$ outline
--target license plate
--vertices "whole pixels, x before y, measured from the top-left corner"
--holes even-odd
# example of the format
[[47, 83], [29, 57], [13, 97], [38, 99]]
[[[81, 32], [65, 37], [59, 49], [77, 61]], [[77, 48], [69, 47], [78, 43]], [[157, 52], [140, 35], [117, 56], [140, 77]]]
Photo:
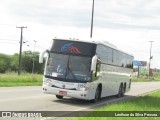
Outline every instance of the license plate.
[[66, 95], [67, 95], [67, 92], [65, 91], [59, 91], [59, 94]]

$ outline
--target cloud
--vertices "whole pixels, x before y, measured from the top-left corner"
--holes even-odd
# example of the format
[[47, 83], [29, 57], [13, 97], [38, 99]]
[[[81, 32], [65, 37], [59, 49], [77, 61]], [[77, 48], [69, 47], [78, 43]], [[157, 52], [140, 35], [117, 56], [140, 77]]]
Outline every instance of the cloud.
[[97, 8], [95, 4], [95, 21], [94, 21], [97, 27], [107, 27], [115, 29], [119, 28], [124, 29], [148, 29], [159, 30], [160, 28], [159, 22], [160, 20], [160, 1], [156, 0], [140, 0], [142, 1], [137, 0], [131, 1], [133, 0], [120, 0], [122, 1], [114, 0], [108, 0], [110, 1], [102, 2], [97, 2]]
[[[31, 23], [35, 22], [41, 24], [52, 26], [66, 26], [87, 27], [85, 28], [90, 27], [91, 17], [92, 0], [84, 0], [86, 1], [78, 0], [53, 0], [55, 1], [49, 0], [33, 0], [35, 1], [30, 0], [26, 1], [19, 0], [15, 0], [11, 1], [7, 0], [3, 3], [5, 7], [6, 6], [5, 10], [16, 23]], [[101, 0], [97, 1], [95, 0], [95, 8], [94, 21], [94, 25], [98, 27], [107, 27], [115, 29], [127, 29], [131, 28], [140, 29], [155, 29], [159, 30], [160, 26], [160, 25], [156, 25], [159, 23], [160, 19], [159, 15], [160, 7], [156, 4], [160, 3], [158, 0], [140, 0], [142, 1], [136, 0], [120, 0], [122, 1], [116, 0]]]
[[[47, 25], [60, 25], [71, 26], [75, 25], [79, 27], [81, 27], [90, 26], [90, 22], [91, 14], [90, 15], [91, 8], [90, 1], [88, 0], [81, 2], [83, 1], [77, 0], [66, 0], [68, 1], [62, 0], [55, 0], [53, 1], [49, 0], [45, 0], [45, 2], [41, 0], [36, 0], [32, 2], [31, 0], [25, 1], [15, 0], [11, 2], [10, 2], [5, 6], [10, 9], [7, 10], [7, 11], [16, 21], [20, 21], [24, 23], [27, 22], [36, 22]], [[80, 6], [84, 5], [83, 6], [83, 7]]]
[[[37, 50], [41, 51], [43, 48], [47, 48], [49, 46], [50, 40], [54, 38], [55, 36], [65, 38], [72, 38], [89, 37], [90, 35], [91, 14], [92, 6], [92, 0], [29, 0], [0, 0], [0, 13], [1, 17], [0, 22], [0, 32], [1, 38], [12, 39], [20, 39], [20, 29], [17, 29], [15, 25], [21, 26], [27, 26], [23, 33], [24, 35], [24, 39], [29, 41], [33, 45], [33, 40], [37, 40]], [[160, 28], [159, 20], [160, 21], [160, 0], [95, 0], [94, 24], [93, 33], [93, 37], [102, 38], [116, 45], [121, 49], [130, 53], [134, 54], [136, 59], [144, 60], [148, 60], [149, 52], [150, 45], [148, 41], [153, 40], [155, 41], [153, 49], [154, 59], [155, 64], [153, 63], [154, 66], [158, 66], [160, 67], [157, 63], [158, 59], [158, 50], [160, 53], [157, 42], [160, 38], [159, 32]], [[0, 52], [4, 52], [11, 54], [15, 52], [19, 51], [19, 45], [7, 45], [12, 46], [13, 50], [11, 51], [3, 44], [1, 48], [0, 47]], [[29, 49], [33, 49], [33, 46], [27, 47], [24, 44], [24, 50]], [[3, 25], [1, 24], [10, 24], [15, 26]]]

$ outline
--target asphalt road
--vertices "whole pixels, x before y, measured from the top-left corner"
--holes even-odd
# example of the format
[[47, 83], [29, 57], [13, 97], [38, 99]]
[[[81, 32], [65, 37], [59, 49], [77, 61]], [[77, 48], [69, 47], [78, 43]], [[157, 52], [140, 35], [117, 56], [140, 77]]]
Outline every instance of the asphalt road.
[[[0, 111], [84, 111], [88, 109], [91, 109], [95, 107], [100, 106], [121, 100], [123, 98], [109, 97], [104, 98], [97, 103], [90, 103], [86, 101], [82, 100], [73, 99], [73, 98], [64, 97], [64, 99], [63, 100], [59, 100], [53, 95], [43, 94], [42, 91], [42, 87], [38, 86], [35, 87], [33, 86], [29, 87], [0, 87]], [[145, 94], [152, 91], [159, 90], [160, 90], [160, 82], [142, 82], [140, 83], [132, 83], [132, 87], [130, 92], [126, 93], [123, 99], [125, 98], [129, 98]]]

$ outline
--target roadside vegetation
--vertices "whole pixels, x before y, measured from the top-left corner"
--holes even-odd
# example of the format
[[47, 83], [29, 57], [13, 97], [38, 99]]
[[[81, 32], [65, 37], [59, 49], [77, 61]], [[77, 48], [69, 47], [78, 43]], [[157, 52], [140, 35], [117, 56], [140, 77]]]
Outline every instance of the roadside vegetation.
[[154, 120], [152, 119], [157, 120], [159, 120], [160, 118], [160, 117], [91, 117], [94, 116], [100, 116], [98, 111], [102, 111], [104, 112], [105, 110], [107, 115], [107, 111], [119, 111], [123, 113], [123, 111], [143, 111], [141, 112], [146, 111], [158, 111], [160, 112], [159, 106], [160, 108], [160, 101], [159, 103], [160, 97], [160, 91], [156, 91], [158, 92], [154, 92], [149, 94], [145, 96], [138, 97], [134, 99], [124, 101], [102, 107], [97, 109], [88, 115], [85, 116], [87, 117], [77, 117], [76, 120]]
[[[32, 73], [33, 63], [33, 58], [34, 60], [34, 73], [42, 74], [43, 73], [44, 65], [45, 64], [40, 64], [39, 61], [39, 52], [25, 51], [22, 52], [21, 63], [21, 70], [26, 72], [28, 73]], [[4, 74], [8, 72], [12, 72], [17, 73], [18, 69], [19, 61], [19, 54], [15, 53], [14, 55], [8, 55], [0, 53], [0, 73], [3, 73]]]
[[153, 76], [148, 77], [148, 75], [147, 75], [133, 76], [132, 82], [147, 82], [156, 81], [160, 82], [160, 71], [157, 72], [153, 72]]
[[[19, 61], [19, 54], [15, 53], [14, 55], [8, 55], [0, 53], [0, 87], [15, 86], [38, 86], [42, 85], [42, 76], [44, 69], [44, 64], [40, 64], [39, 61], [39, 52], [25, 51], [22, 52], [21, 61], [21, 75], [17, 75], [18, 71]], [[33, 68], [33, 58], [34, 60], [34, 71]], [[34, 74], [32, 74], [32, 69], [33, 71]]]
[[[17, 75], [17, 73], [13, 72], [0, 73], [0, 87], [15, 86], [41, 86], [42, 84], [43, 75], [41, 74], [34, 74], [26, 72], [23, 71], [21, 74], [22, 75]], [[150, 77], [150, 78], [149, 80], [147, 76], [133, 77], [132, 82], [150, 82], [155, 81], [160, 82], [160, 76], [157, 72], [157, 75], [154, 74], [154, 76]]]
[[38, 74], [35, 74], [23, 73], [19, 76], [15, 73], [7, 73], [5, 74], [0, 74], [0, 87], [4, 87], [15, 86], [41, 86], [42, 84], [42, 77], [43, 79], [42, 75]]

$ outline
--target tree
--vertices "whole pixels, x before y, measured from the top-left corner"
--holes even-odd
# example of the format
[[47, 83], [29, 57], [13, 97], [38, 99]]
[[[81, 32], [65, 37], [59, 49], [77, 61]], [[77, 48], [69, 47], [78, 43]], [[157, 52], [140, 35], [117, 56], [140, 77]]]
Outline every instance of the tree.
[[[44, 64], [39, 63], [39, 52], [35, 52], [33, 53], [34, 55], [34, 73], [43, 73], [44, 68]], [[33, 65], [33, 64], [32, 63], [32, 65]]]
[[24, 51], [22, 54], [22, 66], [21, 64], [22, 70], [23, 70], [27, 72], [31, 73], [32, 69], [33, 53], [30, 51]]
[[18, 70], [18, 64], [19, 58], [19, 54], [16, 53], [9, 58], [11, 58], [11, 62], [10, 67], [11, 71], [13, 71], [17, 72]]
[[[43, 73], [44, 64], [40, 64], [39, 61], [39, 52], [25, 51], [22, 54], [21, 70], [31, 73], [32, 73], [33, 63], [33, 57], [34, 59], [34, 73]], [[4, 73], [8, 70], [9, 70], [17, 72], [18, 70], [19, 58], [19, 54], [15, 53], [14, 55], [8, 56], [10, 55], [0, 54], [0, 73]]]
[[5, 73], [8, 69], [9, 71], [10, 65], [10, 57], [11, 56], [7, 55], [0, 53], [0, 73]]
[[22, 53], [22, 70], [23, 70], [30, 73], [32, 72], [33, 64], [33, 57], [34, 59], [34, 73], [43, 73], [43, 69], [44, 65], [39, 63], [39, 52], [25, 51]]

